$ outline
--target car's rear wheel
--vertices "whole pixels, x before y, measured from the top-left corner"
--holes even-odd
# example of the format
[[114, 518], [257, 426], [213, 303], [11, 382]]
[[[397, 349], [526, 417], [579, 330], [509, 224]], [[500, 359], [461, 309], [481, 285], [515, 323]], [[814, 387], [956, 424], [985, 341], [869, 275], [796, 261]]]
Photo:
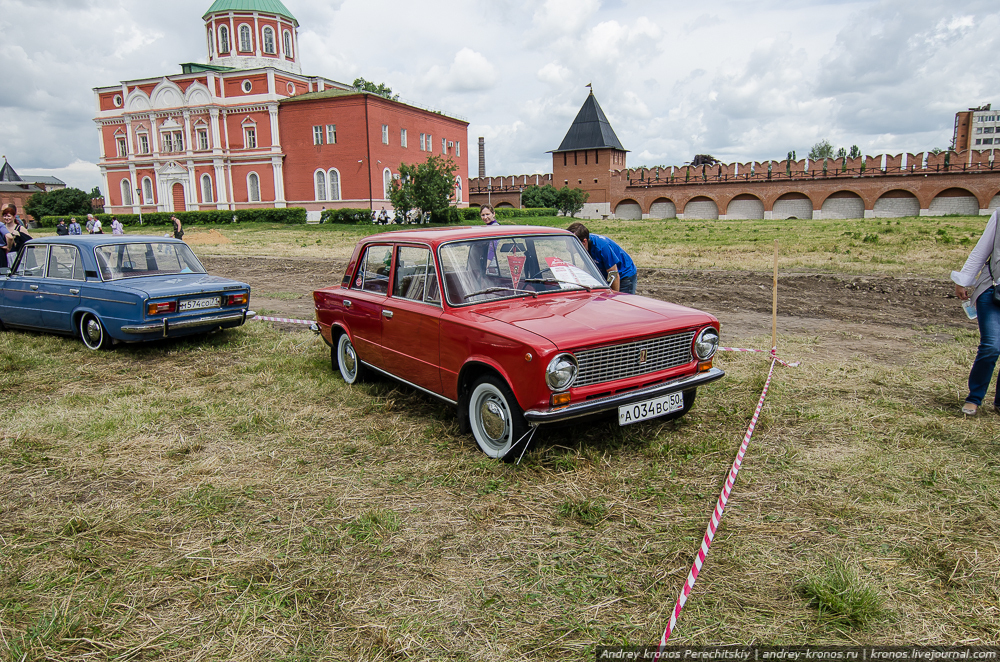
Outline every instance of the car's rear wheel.
[[86, 313], [80, 317], [79, 326], [79, 330], [81, 338], [87, 348], [94, 350], [108, 349], [113, 342], [97, 316], [91, 313]]
[[523, 412], [510, 389], [502, 379], [492, 375], [486, 375], [478, 379], [473, 386], [468, 402], [468, 415], [471, 428], [478, 446], [487, 455], [492, 458], [502, 458], [506, 461], [515, 461], [523, 448], [509, 454], [510, 448], [524, 436], [528, 428]]
[[339, 338], [336, 346], [333, 350], [332, 363], [335, 369], [339, 370], [342, 377], [346, 383], [353, 384], [362, 379], [366, 376], [366, 370], [359, 360], [349, 337], [346, 333], [342, 333]]

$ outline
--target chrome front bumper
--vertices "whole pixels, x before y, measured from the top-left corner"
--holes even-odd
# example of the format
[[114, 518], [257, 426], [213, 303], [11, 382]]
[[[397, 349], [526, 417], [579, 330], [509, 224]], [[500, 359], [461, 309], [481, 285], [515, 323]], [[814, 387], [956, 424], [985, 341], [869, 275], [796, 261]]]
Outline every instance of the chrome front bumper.
[[188, 329], [202, 327], [212, 327], [227, 323], [236, 322], [242, 324], [256, 316], [256, 311], [242, 310], [235, 312], [205, 317], [176, 319], [174, 320], [164, 319], [155, 323], [136, 325], [123, 325], [120, 330], [125, 333], [142, 334], [162, 333], [163, 337], [167, 337], [170, 330], [179, 329]]
[[718, 380], [726, 374], [721, 369], [712, 368], [708, 371], [658, 384], [642, 389], [584, 401], [557, 408], [542, 410], [529, 410], [524, 412], [525, 419], [531, 424], [536, 425], [564, 421], [616, 409], [620, 406], [632, 404], [676, 392], [688, 390]]

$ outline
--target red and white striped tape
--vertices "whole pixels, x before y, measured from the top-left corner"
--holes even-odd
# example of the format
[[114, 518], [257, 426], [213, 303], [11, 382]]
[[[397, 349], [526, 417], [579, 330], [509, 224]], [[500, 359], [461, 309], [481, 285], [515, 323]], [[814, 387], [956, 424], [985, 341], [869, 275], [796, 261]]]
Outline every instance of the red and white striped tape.
[[771, 366], [762, 392], [740, 448], [737, 454], [706, 531], [701, 547], [683, 587], [669, 622], [661, 638], [657, 652], [653, 659], [657, 662], [674, 628], [702, 567], [726, 506], [761, 411], [773, 374], [775, 363], [779, 360], [772, 356]]
[[742, 352], [769, 353], [775, 360], [782, 365], [789, 367], [798, 367], [801, 362], [788, 362], [776, 357], [776, 347], [770, 350], [724, 347], [719, 347], [717, 351]]
[[286, 318], [279, 317], [259, 316], [259, 315], [252, 318], [256, 320], [264, 321], [288, 323], [303, 324], [310, 325], [314, 323], [312, 320], [305, 320]]

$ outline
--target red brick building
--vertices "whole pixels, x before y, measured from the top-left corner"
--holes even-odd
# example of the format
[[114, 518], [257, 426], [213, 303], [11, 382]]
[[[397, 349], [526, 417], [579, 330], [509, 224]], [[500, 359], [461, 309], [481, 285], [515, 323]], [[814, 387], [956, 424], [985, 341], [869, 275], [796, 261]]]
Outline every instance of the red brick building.
[[452, 156], [459, 167], [456, 178], [456, 200], [467, 201], [468, 165], [460, 155], [467, 142], [467, 121], [364, 92], [329, 79], [302, 75], [298, 57], [298, 22], [279, 0], [215, 0], [204, 16], [209, 64], [182, 63], [182, 73], [130, 81], [95, 89], [101, 170], [108, 213], [299, 206], [312, 211], [337, 207], [391, 208], [385, 188], [402, 163], [424, 162], [429, 154]]

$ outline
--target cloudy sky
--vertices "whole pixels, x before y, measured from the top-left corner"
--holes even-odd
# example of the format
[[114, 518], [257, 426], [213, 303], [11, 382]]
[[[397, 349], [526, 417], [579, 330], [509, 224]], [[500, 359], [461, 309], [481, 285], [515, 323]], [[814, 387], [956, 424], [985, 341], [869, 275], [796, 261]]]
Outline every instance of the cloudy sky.
[[[552, 169], [548, 150], [558, 147], [591, 84], [628, 154], [628, 165], [681, 165], [698, 152], [738, 161], [782, 158], [794, 148], [801, 159], [815, 142], [826, 138], [837, 147], [856, 144], [866, 153], [921, 151], [950, 144], [955, 111], [990, 102], [1000, 105], [1000, 67], [996, 67], [1000, 6], [995, 0], [906, 0], [885, 2], [834, 0], [745, 0], [696, 2], [617, 0], [283, 0], [298, 21], [302, 72], [348, 83], [358, 77], [388, 84], [401, 98], [468, 119], [470, 147], [485, 136], [488, 175], [546, 173]], [[0, 151], [20, 173], [54, 175], [86, 191], [99, 184], [93, 87], [180, 72], [179, 62], [207, 62], [202, 18], [212, 0], [0, 0]], [[478, 171], [477, 153], [470, 149], [470, 172]]]

